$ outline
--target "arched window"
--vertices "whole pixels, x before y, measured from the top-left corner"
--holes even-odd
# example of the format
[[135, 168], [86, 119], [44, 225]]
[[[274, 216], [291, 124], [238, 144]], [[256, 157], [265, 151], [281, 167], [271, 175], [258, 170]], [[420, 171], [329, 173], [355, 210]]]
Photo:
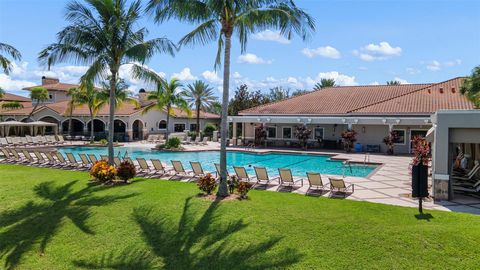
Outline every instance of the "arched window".
[[162, 129], [166, 129], [167, 127], [167, 122], [165, 120], [161, 120], [159, 123], [159, 127], [157, 128]]

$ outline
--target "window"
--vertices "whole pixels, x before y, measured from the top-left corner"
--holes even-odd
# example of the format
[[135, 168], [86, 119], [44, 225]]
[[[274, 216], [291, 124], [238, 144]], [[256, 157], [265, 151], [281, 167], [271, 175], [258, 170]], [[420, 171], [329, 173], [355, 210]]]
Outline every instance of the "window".
[[167, 127], [167, 122], [165, 120], [161, 120], [159, 123], [159, 124], [158, 128], [161, 129], [166, 129]]
[[282, 138], [287, 139], [291, 139], [292, 135], [292, 128], [290, 127], [284, 127], [282, 130]]
[[268, 127], [267, 132], [267, 138], [276, 138], [276, 127]]
[[398, 144], [405, 144], [405, 137], [406, 131], [404, 130], [398, 130], [394, 129], [393, 131], [397, 133], [398, 139], [393, 143]]
[[322, 128], [316, 127], [314, 130], [314, 139], [318, 140], [319, 139], [323, 140], [324, 136], [324, 128]]
[[197, 124], [190, 124], [190, 131], [196, 131], [197, 129]]
[[174, 123], [174, 132], [183, 132], [185, 129], [185, 124], [180, 124], [176, 123], [175, 125]]

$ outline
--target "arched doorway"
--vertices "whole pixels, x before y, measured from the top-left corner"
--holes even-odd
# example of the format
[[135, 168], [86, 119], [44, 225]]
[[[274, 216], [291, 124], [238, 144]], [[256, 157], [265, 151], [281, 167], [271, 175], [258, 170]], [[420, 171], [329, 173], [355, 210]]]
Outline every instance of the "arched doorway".
[[114, 122], [114, 140], [117, 141], [125, 141], [126, 128], [126, 124], [121, 120], [119, 119], [115, 119]]
[[73, 118], [72, 121], [72, 130], [70, 133], [69, 128], [69, 119], [65, 120], [62, 124], [62, 130], [63, 134], [66, 134], [74, 136], [79, 135], [83, 135], [84, 125], [85, 124], [81, 121], [77, 119]]
[[132, 129], [132, 139], [135, 140], [143, 140], [143, 124], [140, 120], [136, 120], [133, 122]]
[[[38, 120], [41, 121], [51, 123], [57, 124], [58, 127], [59, 121], [55, 118], [50, 116], [46, 116]], [[45, 134], [54, 134], [55, 130], [54, 131], [54, 127], [48, 126], [50, 127], [45, 127]]]
[[[94, 119], [93, 122], [93, 131], [95, 140], [107, 139], [107, 135], [105, 131], [105, 124], [102, 120], [96, 119]], [[90, 121], [87, 123], [87, 127], [88, 135], [86, 136], [90, 136], [91, 132], [92, 125], [92, 121]]]

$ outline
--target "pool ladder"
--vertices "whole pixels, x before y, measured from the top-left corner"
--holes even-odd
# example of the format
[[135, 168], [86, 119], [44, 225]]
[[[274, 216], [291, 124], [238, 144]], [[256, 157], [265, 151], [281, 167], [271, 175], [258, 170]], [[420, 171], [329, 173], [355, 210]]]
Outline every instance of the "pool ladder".
[[350, 172], [350, 174], [353, 174], [353, 169], [352, 171], [351, 163], [347, 160], [346, 160], [342, 162], [342, 175], [344, 179], [345, 177], [345, 170], [348, 165]]
[[245, 145], [244, 150], [247, 151], [253, 151], [255, 149], [255, 145], [254, 143], [250, 143], [250, 144]]

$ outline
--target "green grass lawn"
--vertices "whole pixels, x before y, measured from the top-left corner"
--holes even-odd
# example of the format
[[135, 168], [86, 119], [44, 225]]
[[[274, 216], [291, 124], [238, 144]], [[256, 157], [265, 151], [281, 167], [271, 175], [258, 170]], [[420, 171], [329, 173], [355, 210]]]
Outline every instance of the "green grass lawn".
[[0, 269], [76, 269], [246, 269], [290, 268], [305, 269], [337, 268], [346, 269], [399, 269], [412, 268], [435, 269], [478, 269], [480, 249], [480, 217], [468, 214], [428, 211], [432, 217], [428, 219], [416, 219], [417, 209], [351, 201], [254, 190], [247, 201], [212, 202], [197, 197], [198, 189], [194, 184], [170, 181], [137, 179], [132, 185], [113, 187], [89, 186], [87, 173], [9, 165], [0, 165]]

